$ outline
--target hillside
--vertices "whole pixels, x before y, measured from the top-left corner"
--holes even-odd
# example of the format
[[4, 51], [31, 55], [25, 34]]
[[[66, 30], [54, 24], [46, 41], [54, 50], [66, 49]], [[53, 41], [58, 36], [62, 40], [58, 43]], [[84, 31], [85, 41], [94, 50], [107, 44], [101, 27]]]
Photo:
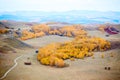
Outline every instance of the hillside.
[[30, 48], [32, 47], [22, 42], [15, 38], [11, 38], [1, 35], [0, 36], [0, 53], [9, 53], [7, 52], [12, 51], [14, 53], [16, 49], [22, 49], [26, 48]]
[[7, 26], [5, 26], [1, 21], [0, 23], [0, 28], [7, 28]]

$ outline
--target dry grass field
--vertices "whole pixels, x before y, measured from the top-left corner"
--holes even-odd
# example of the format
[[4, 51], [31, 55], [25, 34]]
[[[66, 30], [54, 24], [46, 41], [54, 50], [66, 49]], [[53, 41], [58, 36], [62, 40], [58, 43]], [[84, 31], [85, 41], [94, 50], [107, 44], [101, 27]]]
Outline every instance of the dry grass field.
[[[7, 69], [6, 67], [2, 67], [1, 70], [6, 70], [13, 65], [13, 59], [15, 59], [15, 57], [19, 56], [24, 54], [24, 56], [22, 57], [17, 61], [18, 63], [17, 67], [12, 70], [3, 80], [119, 80], [120, 78], [120, 49], [119, 47], [115, 49], [110, 50], [102, 52], [95, 52], [94, 58], [92, 57], [88, 57], [82, 60], [83, 59], [75, 59], [75, 61], [66, 60], [65, 62], [69, 64], [69, 67], [59, 68], [47, 66], [41, 65], [37, 60], [37, 55], [35, 52], [38, 48], [46, 45], [53, 42], [62, 42], [70, 40], [72, 40], [72, 38], [56, 36], [43, 36], [45, 37], [31, 39], [29, 40], [23, 41], [26, 43], [35, 47], [34, 49], [29, 49], [19, 50], [14, 54], [15, 53], [9, 54], [4, 54], [4, 59], [6, 58], [5, 62], [3, 63], [7, 65]], [[119, 35], [109, 36], [111, 37], [105, 37], [105, 34], [102, 33], [98, 31], [92, 31], [87, 33], [90, 33], [88, 34], [94, 36], [98, 36], [104, 38], [108, 40], [114, 40], [119, 42], [120, 40]], [[24, 63], [27, 59], [29, 57], [32, 64], [33, 65], [24, 65]], [[111, 69], [109, 70], [105, 70], [105, 67], [111, 67]], [[101, 54], [104, 54], [104, 58], [101, 58]], [[114, 53], [113, 57], [110, 57], [112, 52], [113, 53]], [[5, 56], [5, 55], [9, 55], [10, 56]], [[0, 77], [2, 75], [1, 73]], [[9, 59], [9, 63], [8, 61]]]

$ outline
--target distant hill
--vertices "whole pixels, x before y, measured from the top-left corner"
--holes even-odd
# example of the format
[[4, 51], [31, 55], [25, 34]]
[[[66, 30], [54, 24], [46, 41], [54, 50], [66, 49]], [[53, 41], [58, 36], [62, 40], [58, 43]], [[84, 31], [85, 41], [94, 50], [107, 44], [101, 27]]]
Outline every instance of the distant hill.
[[106, 12], [94, 11], [79, 11], [75, 10], [75, 11], [57, 12], [49, 12], [33, 11], [24, 11], [8, 12], [1, 12], [0, 15], [0, 20], [12, 20], [26, 22], [41, 22], [39, 23], [44, 22], [58, 22], [73, 23], [87, 24], [92, 23], [97, 23], [99, 24], [108, 22], [111, 23], [119, 24], [120, 22], [120, 12], [114, 12], [110, 11]]

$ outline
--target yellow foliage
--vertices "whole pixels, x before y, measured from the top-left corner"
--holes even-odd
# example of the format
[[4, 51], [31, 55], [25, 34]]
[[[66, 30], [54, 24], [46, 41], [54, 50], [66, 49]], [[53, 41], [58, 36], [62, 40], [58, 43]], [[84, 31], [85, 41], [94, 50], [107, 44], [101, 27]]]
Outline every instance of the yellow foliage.
[[41, 63], [45, 65], [49, 65], [50, 64], [49, 59], [47, 56], [46, 58], [42, 58], [40, 61]]
[[45, 33], [42, 31], [38, 33], [33, 34], [36, 36], [34, 37], [37, 37], [45, 36]]
[[0, 28], [0, 34], [3, 34], [8, 32], [8, 30], [6, 29]]
[[25, 40], [30, 39], [35, 37], [35, 34], [26, 30], [23, 30], [21, 40]]
[[[30, 32], [26, 30], [25, 29], [22, 33], [22, 35], [21, 39], [24, 40], [32, 38], [37, 37], [43, 36], [47, 34], [54, 35], [61, 35], [71, 37], [75, 36], [75, 39], [69, 42], [61, 43], [56, 43], [55, 45], [55, 43], [47, 45], [39, 49], [39, 54], [38, 52], [37, 58], [41, 63], [42, 64], [47, 65], [60, 67], [64, 67], [65, 65], [64, 60], [67, 59], [74, 60], [76, 58], [80, 59], [84, 59], [84, 57], [91, 57], [91, 55], [94, 59], [94, 56], [93, 51], [104, 51], [110, 48], [111, 46], [110, 42], [108, 42], [108, 41], [98, 37], [95, 37], [87, 36], [87, 32], [85, 30], [84, 31], [80, 25], [65, 26], [61, 28], [57, 29], [50, 29], [47, 25], [43, 24], [40, 25], [34, 26], [33, 25], [32, 29], [34, 32], [35, 33], [31, 32]], [[104, 56], [102, 53], [101, 57], [104, 58]]]
[[[111, 43], [101, 38], [96, 37], [92, 37], [85, 35], [78, 35], [80, 36], [75, 37], [75, 39], [71, 41], [63, 43], [56, 43], [47, 45], [42, 48], [39, 49], [38, 57], [37, 55], [39, 61], [43, 64], [53, 66], [61, 67], [65, 66], [65, 64], [63, 60], [67, 59], [74, 60], [74, 58], [83, 59], [85, 58], [83, 57], [91, 57], [91, 55], [94, 60], [94, 55], [93, 51], [102, 51], [100, 50], [104, 51], [110, 48], [111, 45], [109, 44]], [[102, 53], [101, 58], [104, 58], [104, 54], [103, 55]], [[48, 62], [46, 61], [44, 60], [48, 60]], [[42, 59], [42, 63], [41, 61]], [[43, 59], [44, 58], [46, 59]]]
[[61, 32], [59, 31], [60, 30], [54, 29], [49, 31], [49, 35], [61, 35]]
[[61, 28], [60, 27], [60, 32], [65, 36], [71, 37], [74, 36], [82, 35], [86, 35], [88, 33], [86, 31], [82, 29], [80, 25], [73, 25], [69, 26], [65, 26]]
[[84, 54], [81, 53], [77, 55], [78, 60], [79, 59], [83, 59], [84, 58]]
[[75, 61], [75, 58], [70, 58], [71, 61]]
[[89, 57], [94, 55], [91, 51], [90, 54], [89, 52], [87, 56]]
[[41, 25], [36, 25], [32, 27], [31, 26], [31, 31], [25, 30], [22, 31], [22, 35], [21, 40], [25, 40], [37, 37], [39, 37], [47, 35], [58, 35], [62, 36], [75, 37], [80, 35], [85, 36], [87, 35], [87, 32], [86, 31], [82, 29], [81, 25], [76, 24], [78, 25], [65, 26], [60, 28], [50, 28], [48, 25], [44, 24], [39, 24]]
[[48, 25], [44, 24], [39, 24], [41, 25], [36, 25], [32, 27], [32, 30], [36, 33], [38, 33], [42, 31], [46, 33], [49, 32], [50, 29]]
[[56, 58], [55, 62], [55, 66], [58, 67], [64, 67], [65, 65], [64, 61], [62, 59]]

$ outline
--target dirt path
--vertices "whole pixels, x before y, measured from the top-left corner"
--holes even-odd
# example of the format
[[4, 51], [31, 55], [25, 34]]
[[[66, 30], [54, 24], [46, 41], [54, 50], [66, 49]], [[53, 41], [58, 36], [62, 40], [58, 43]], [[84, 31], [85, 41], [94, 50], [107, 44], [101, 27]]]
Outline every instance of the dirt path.
[[14, 58], [14, 62], [15, 64], [7, 71], [5, 73], [0, 79], [1, 80], [5, 78], [10, 71], [11, 71], [18, 65], [17, 60], [23, 56], [22, 54], [21, 56], [20, 56], [15, 59]]

